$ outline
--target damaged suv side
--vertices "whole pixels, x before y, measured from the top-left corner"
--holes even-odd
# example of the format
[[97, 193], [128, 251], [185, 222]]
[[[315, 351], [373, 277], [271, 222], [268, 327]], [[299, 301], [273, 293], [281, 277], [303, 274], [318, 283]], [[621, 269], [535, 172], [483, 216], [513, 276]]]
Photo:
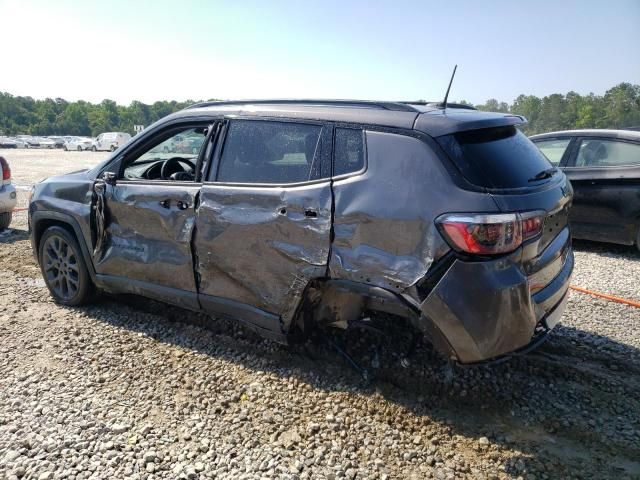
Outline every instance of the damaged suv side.
[[464, 364], [493, 360], [537, 345], [556, 324], [564, 310], [573, 261], [567, 217], [573, 191], [562, 172], [553, 168], [533, 144], [515, 127], [525, 121], [519, 116], [479, 112], [467, 107], [381, 102], [313, 101], [255, 101], [201, 103], [160, 120], [91, 170], [50, 178], [35, 186], [29, 209], [32, 245], [48, 287], [57, 302], [73, 306], [86, 302], [94, 288], [114, 293], [134, 293], [206, 313], [235, 318], [266, 337], [282, 342], [317, 325], [345, 328], [368, 311], [381, 311], [405, 317], [447, 357]]

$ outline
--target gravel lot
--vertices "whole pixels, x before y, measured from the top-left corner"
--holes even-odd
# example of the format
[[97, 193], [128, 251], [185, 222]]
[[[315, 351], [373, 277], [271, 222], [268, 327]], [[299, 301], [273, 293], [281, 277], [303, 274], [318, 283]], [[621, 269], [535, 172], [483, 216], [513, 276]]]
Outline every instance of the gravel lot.
[[[374, 350], [375, 338], [356, 333], [344, 334], [355, 357], [377, 375], [368, 384], [323, 343], [288, 349], [256, 338], [230, 322], [211, 319], [134, 296], [102, 296], [90, 307], [65, 309], [51, 302], [31, 253], [24, 214], [16, 214], [13, 233], [0, 240], [0, 478], [69, 479], [110, 478], [440, 478], [640, 478], [640, 310], [574, 292], [562, 322], [548, 342], [536, 352], [493, 367], [457, 368], [442, 361], [426, 346], [420, 347], [409, 368], [401, 368], [394, 343]], [[577, 242], [575, 285], [640, 300], [640, 256], [634, 249]], [[89, 166], [104, 158], [106, 154], [30, 150], [2, 151], [12, 165], [15, 184], [27, 186], [42, 177]], [[22, 205], [27, 191], [20, 190]]]

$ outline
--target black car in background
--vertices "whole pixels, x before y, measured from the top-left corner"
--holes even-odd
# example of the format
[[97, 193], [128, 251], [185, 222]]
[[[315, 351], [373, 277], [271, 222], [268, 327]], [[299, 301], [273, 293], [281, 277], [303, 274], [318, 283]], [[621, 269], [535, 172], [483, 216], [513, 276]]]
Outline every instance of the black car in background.
[[530, 138], [553, 164], [563, 169], [574, 188], [573, 207], [570, 214], [572, 233], [575, 238], [629, 245], [636, 245], [640, 250], [640, 132], [621, 130], [571, 130], [534, 135]]

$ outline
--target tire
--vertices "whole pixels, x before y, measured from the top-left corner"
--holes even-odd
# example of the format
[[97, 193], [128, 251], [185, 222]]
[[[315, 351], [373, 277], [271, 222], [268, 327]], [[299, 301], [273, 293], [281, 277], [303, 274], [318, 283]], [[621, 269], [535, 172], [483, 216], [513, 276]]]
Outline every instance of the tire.
[[115, 145], [111, 145], [110, 150], [112, 152], [114, 152], [115, 151], [117, 147]]
[[71, 306], [77, 306], [87, 302], [93, 290], [93, 285], [90, 277], [80, 248], [74, 236], [65, 229], [59, 226], [54, 226], [47, 229], [41, 237], [39, 245], [39, 262], [44, 280], [55, 302], [61, 304]]
[[93, 152], [97, 152], [97, 149], [95, 145], [91, 147], [91, 151]]
[[77, 149], [78, 152], [82, 152], [82, 147], [80, 146], [78, 146]]
[[66, 145], [64, 146], [63, 147], [64, 151], [68, 151], [68, 149]]
[[12, 212], [6, 212], [4, 213], [0, 213], [0, 230], [3, 230], [9, 227], [10, 224], [12, 219]]

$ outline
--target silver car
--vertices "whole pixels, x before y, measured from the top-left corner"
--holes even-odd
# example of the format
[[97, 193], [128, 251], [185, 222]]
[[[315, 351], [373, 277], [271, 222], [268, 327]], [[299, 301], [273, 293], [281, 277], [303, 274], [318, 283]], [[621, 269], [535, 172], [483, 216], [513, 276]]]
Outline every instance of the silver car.
[[17, 199], [15, 188], [11, 183], [11, 171], [8, 163], [5, 158], [0, 156], [0, 231], [8, 227], [12, 218], [12, 212], [16, 205]]
[[93, 138], [81, 137], [76, 137], [65, 142], [64, 146], [64, 150], [76, 151], [82, 151], [91, 149], [93, 142]]

